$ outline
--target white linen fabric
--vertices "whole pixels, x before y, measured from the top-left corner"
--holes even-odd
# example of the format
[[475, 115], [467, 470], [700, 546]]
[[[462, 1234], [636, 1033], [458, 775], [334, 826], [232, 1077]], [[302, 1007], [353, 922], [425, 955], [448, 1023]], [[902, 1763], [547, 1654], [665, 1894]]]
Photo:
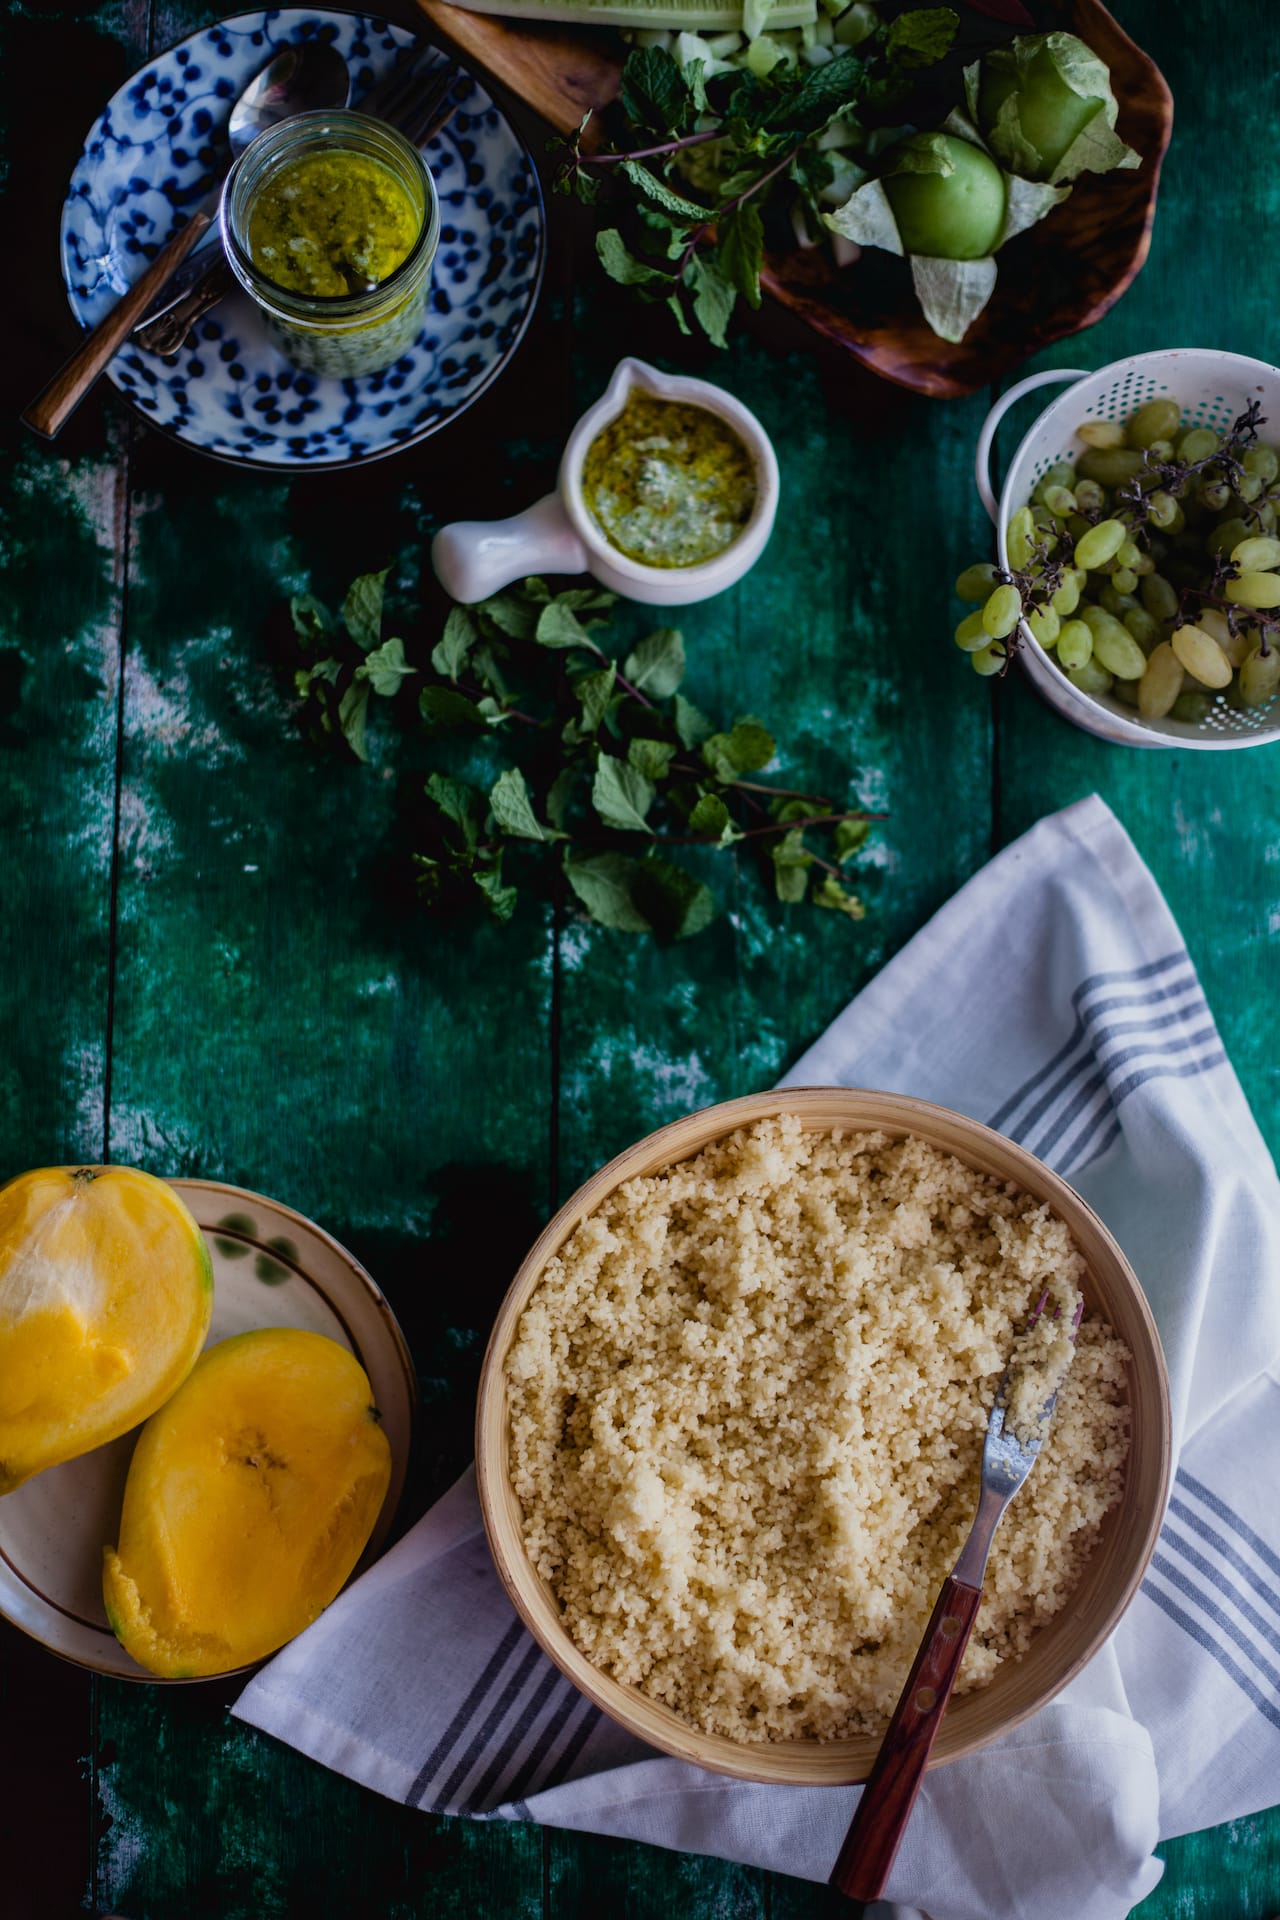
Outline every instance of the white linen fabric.
[[[1063, 1172], [1110, 1226], [1142, 1279], [1161, 1331], [1172, 1385], [1176, 1483], [1158, 1548], [1140, 1593], [1110, 1641], [1057, 1701], [995, 1745], [929, 1774], [888, 1887], [889, 1898], [940, 1920], [1119, 1920], [1160, 1878], [1156, 1841], [1280, 1803], [1280, 1189], [1178, 932], [1156, 885], [1113, 815], [1096, 796], [1043, 821], [978, 874], [849, 1006], [781, 1084], [852, 1084], [924, 1096], [994, 1125]], [[785, 1789], [738, 1784], [655, 1754], [599, 1713], [548, 1662], [514, 1615], [488, 1558], [470, 1472], [384, 1558], [245, 1687], [235, 1714], [396, 1800], [430, 1809], [583, 1828], [825, 1880], [857, 1799], [857, 1789]]]

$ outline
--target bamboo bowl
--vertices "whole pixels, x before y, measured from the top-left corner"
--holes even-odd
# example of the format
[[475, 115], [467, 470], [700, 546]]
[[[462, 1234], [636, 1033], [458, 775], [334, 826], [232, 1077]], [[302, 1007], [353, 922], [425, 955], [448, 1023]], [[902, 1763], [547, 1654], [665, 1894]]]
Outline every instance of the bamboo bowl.
[[561, 1622], [556, 1599], [525, 1554], [520, 1512], [508, 1471], [508, 1409], [504, 1365], [521, 1314], [549, 1261], [577, 1227], [620, 1184], [687, 1159], [711, 1142], [765, 1118], [793, 1112], [807, 1129], [915, 1134], [981, 1172], [1008, 1179], [1047, 1204], [1068, 1225], [1086, 1262], [1085, 1310], [1106, 1317], [1130, 1351], [1131, 1444], [1122, 1499], [1108, 1517], [1069, 1606], [1041, 1629], [1023, 1659], [1001, 1667], [988, 1687], [956, 1698], [946, 1714], [930, 1765], [944, 1764], [987, 1744], [1045, 1706], [1089, 1660], [1114, 1629], [1141, 1583], [1163, 1517], [1172, 1467], [1168, 1384], [1158, 1333], [1137, 1277], [1102, 1222], [1068, 1185], [1033, 1156], [992, 1130], [953, 1111], [907, 1097], [843, 1088], [807, 1088], [747, 1097], [709, 1108], [664, 1127], [622, 1153], [586, 1182], [545, 1228], [516, 1275], [496, 1321], [484, 1360], [477, 1405], [477, 1476], [483, 1519], [497, 1571], [517, 1612], [545, 1653], [588, 1698], [638, 1737], [676, 1758], [743, 1780], [790, 1785], [844, 1785], [866, 1780], [880, 1742], [874, 1735], [836, 1741], [742, 1742], [697, 1731], [669, 1709], [596, 1669], [574, 1645]]

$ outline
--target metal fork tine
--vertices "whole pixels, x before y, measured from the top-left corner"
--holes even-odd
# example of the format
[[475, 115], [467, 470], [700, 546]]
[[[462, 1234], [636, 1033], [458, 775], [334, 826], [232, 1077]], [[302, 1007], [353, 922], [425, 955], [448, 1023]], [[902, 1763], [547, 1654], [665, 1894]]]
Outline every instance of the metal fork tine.
[[435, 49], [416, 42], [388, 73], [370, 87], [354, 104], [358, 110], [382, 118], [389, 118], [410, 100], [421, 71], [429, 56], [435, 57]]
[[445, 127], [459, 108], [462, 102], [448, 97], [452, 90], [453, 83], [459, 76], [455, 73], [448, 85], [430, 101], [424, 100], [419, 110], [400, 129], [413, 146], [421, 149]]

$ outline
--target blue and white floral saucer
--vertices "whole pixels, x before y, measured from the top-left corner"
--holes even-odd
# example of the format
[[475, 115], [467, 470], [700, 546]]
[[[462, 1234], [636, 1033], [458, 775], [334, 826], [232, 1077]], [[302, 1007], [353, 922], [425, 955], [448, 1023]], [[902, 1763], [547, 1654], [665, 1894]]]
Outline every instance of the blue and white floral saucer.
[[[239, 290], [199, 323], [194, 340], [171, 362], [128, 344], [109, 364], [107, 376], [150, 424], [215, 457], [272, 471], [342, 466], [383, 456], [432, 435], [463, 411], [491, 384], [518, 346], [536, 306], [545, 261], [545, 221], [537, 172], [527, 148], [481, 85], [468, 76], [454, 89], [459, 111], [423, 151], [439, 191], [442, 227], [426, 321], [412, 351], [382, 373], [344, 381], [296, 371], [271, 342], [258, 310]], [[218, 132], [243, 88], [281, 44], [315, 36], [331, 39], [351, 69], [353, 105], [413, 39], [409, 33], [378, 19], [337, 11], [287, 8], [242, 13], [195, 34], [157, 58], [115, 94], [92, 130], [71, 182], [60, 231], [63, 270], [73, 310], [83, 325], [96, 324], [140, 273], [171, 231], [175, 213], [196, 206], [209, 190], [219, 158]]]

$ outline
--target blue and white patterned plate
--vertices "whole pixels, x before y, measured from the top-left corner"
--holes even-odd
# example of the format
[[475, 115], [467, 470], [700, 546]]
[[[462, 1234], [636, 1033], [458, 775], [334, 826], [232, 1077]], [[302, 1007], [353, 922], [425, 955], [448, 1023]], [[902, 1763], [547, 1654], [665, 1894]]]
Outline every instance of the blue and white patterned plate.
[[[291, 470], [345, 465], [386, 455], [435, 433], [470, 405], [492, 382], [520, 343], [536, 303], [545, 264], [545, 223], [539, 181], [527, 148], [480, 84], [468, 76], [454, 92], [460, 106], [447, 127], [423, 149], [439, 193], [442, 227], [426, 321], [412, 351], [381, 373], [350, 380], [327, 379], [295, 370], [270, 340], [255, 304], [240, 290], [199, 322], [194, 340], [171, 362], [128, 345], [110, 363], [107, 376], [149, 423], [216, 457], [256, 467]], [[142, 271], [172, 230], [175, 213], [198, 206], [226, 149], [218, 135], [242, 89], [281, 44], [314, 36], [330, 39], [350, 66], [353, 105], [413, 38], [387, 22], [352, 13], [292, 8], [241, 13], [194, 35], [152, 61], [114, 96], [93, 128], [71, 181], [61, 228], [62, 263], [72, 308], [82, 325], [96, 324]]]

